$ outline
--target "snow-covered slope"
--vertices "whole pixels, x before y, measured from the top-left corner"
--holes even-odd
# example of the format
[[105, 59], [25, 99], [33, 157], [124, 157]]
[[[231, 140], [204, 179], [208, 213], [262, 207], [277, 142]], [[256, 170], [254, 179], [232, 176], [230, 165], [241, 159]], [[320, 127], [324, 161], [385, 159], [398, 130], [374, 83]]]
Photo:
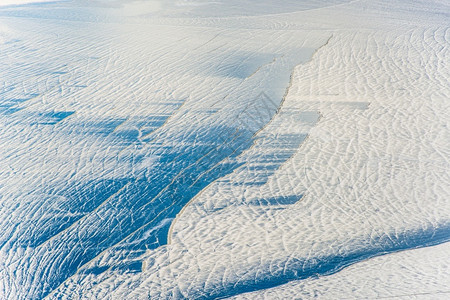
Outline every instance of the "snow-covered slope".
[[[450, 95], [449, 8], [445, 1], [412, 1], [406, 9], [402, 1], [286, 1], [282, 5], [263, 0], [251, 6], [248, 1], [76, 1], [0, 8], [0, 299], [82, 299], [213, 298], [239, 295], [258, 298], [321, 296], [331, 298], [396, 296], [397, 281], [408, 282], [415, 294], [446, 296], [449, 270], [435, 262], [450, 259], [445, 250], [449, 244], [409, 251], [446, 242], [450, 236], [449, 99]], [[393, 269], [375, 274], [374, 269], [394, 261]], [[423, 255], [436, 256], [436, 260], [421, 259]], [[358, 287], [361, 275], [369, 281]]]

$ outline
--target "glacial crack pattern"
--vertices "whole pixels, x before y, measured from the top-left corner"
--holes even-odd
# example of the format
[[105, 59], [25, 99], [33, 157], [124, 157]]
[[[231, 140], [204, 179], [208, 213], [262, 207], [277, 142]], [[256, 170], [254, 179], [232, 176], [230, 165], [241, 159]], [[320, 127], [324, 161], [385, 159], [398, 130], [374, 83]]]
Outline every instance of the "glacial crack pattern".
[[[450, 275], [442, 266], [429, 267], [422, 253], [444, 259], [450, 233], [450, 161], [449, 108], [450, 88], [450, 33], [445, 17], [446, 5], [440, 2], [415, 1], [407, 10], [400, 1], [345, 1], [335, 0], [288, 1], [277, 11], [265, 0], [252, 7], [237, 1], [224, 2], [198, 1], [61, 1], [0, 8], [0, 299], [211, 299], [229, 297], [240, 299], [311, 297], [345, 298], [355, 293], [361, 298], [393, 297], [395, 285], [412, 282], [407, 289], [418, 294], [445, 292], [443, 283]], [[395, 259], [389, 275], [394, 281], [373, 278], [382, 267]], [[360, 277], [372, 278], [355, 289], [349, 282], [360, 282]]]

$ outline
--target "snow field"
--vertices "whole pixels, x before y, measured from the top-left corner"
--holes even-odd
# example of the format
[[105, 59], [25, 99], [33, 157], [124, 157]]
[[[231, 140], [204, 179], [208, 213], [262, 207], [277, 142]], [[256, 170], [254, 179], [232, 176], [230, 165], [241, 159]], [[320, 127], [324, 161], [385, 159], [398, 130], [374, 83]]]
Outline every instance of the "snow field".
[[[251, 16], [231, 5], [218, 18], [204, 2], [185, 2], [178, 11], [169, 5], [143, 11], [129, 8], [122, 17], [114, 4], [61, 4], [61, 10], [0, 10], [1, 79], [0, 200], [0, 298], [27, 299], [80, 299], [212, 298], [234, 296], [243, 298], [376, 297], [445, 297], [449, 278], [447, 244], [449, 233], [449, 103], [449, 30], [445, 20], [446, 2], [415, 1], [406, 10], [402, 2], [371, 1], [333, 2], [306, 1], [307, 12], [291, 3], [288, 11], [267, 15], [270, 5], [261, 3]], [[134, 9], [144, 3], [133, 1]]]

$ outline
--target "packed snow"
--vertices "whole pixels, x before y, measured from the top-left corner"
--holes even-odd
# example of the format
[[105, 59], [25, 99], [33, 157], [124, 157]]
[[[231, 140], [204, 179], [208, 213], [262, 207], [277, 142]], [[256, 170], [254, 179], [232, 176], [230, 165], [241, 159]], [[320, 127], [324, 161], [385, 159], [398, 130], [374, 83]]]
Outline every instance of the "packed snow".
[[165, 1], [85, 0], [59, 1], [5, 0], [0, 5], [0, 299], [209, 299], [231, 297], [235, 299], [309, 299], [422, 297], [436, 299], [450, 297], [450, 250], [450, 101], [450, 5], [445, 1], [371, 1], [367, 0], [247, 1], [177, 0]]

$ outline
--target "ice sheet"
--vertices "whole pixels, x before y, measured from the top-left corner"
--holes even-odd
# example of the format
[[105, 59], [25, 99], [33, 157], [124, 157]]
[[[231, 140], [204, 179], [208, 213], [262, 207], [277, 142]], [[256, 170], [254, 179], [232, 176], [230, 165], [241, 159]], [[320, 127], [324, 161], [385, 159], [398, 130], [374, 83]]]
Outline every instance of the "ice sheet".
[[14, 6], [27, 4], [38, 3], [53, 2], [57, 2], [54, 0], [2, 0], [0, 4], [0, 6]]
[[[448, 292], [442, 284], [449, 272], [427, 260], [415, 259], [424, 253], [449, 260], [444, 249], [450, 235], [449, 108], [450, 85], [448, 7], [445, 1], [413, 1], [406, 9], [402, 1], [286, 1], [282, 6], [266, 0], [252, 5], [243, 1], [79, 1], [0, 7], [0, 299], [81, 299], [214, 298], [241, 295], [248, 297], [284, 297], [300, 289], [308, 294], [342, 298], [350, 295], [351, 290], [337, 287], [374, 271], [381, 262], [394, 260], [398, 265], [360, 288], [361, 297], [376, 295], [387, 297], [397, 295], [386, 278], [407, 282], [419, 293], [438, 295]], [[443, 279], [433, 277], [433, 269], [440, 271]], [[400, 274], [402, 268], [418, 270]]]

